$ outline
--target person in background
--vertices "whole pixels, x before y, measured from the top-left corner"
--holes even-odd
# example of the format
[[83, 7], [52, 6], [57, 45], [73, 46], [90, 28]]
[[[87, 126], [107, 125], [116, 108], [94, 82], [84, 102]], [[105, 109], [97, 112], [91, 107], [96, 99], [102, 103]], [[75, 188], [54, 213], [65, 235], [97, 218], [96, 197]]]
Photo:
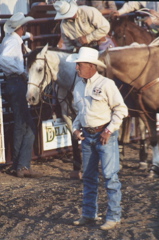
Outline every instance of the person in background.
[[159, 28], [159, 4], [158, 2], [144, 1], [129, 1], [123, 5], [123, 7], [113, 13], [114, 16], [121, 16], [121, 15], [135, 11], [146, 8], [150, 14], [149, 15], [151, 16], [146, 17], [144, 22], [151, 28], [156, 28], [156, 24]]
[[43, 0], [39, 1], [35, 0], [36, 1], [32, 1], [31, 8], [35, 6], [41, 6], [49, 4], [52, 4], [56, 1], [52, 0]]
[[116, 1], [95, 1], [93, 0], [89, 1], [81, 0], [77, 0], [77, 4], [80, 5], [89, 5], [94, 7], [98, 9], [102, 14], [107, 15], [105, 14], [110, 14], [115, 11], [117, 10], [117, 8], [115, 2]]
[[81, 47], [78, 54], [73, 54], [69, 55], [66, 61], [71, 62], [76, 62], [76, 70], [81, 79], [76, 85], [73, 92], [74, 98], [74, 104], [77, 111], [77, 115], [73, 123], [73, 134], [75, 138], [82, 141], [83, 176], [83, 200], [82, 217], [78, 220], [74, 221], [73, 224], [77, 226], [81, 226], [98, 220], [98, 206], [97, 202], [98, 192], [99, 172], [98, 169], [99, 161], [101, 161], [101, 167], [105, 182], [105, 187], [108, 197], [108, 206], [106, 216], [106, 222], [99, 229], [106, 230], [116, 227], [121, 222], [121, 208], [120, 204], [121, 200], [121, 184], [118, 177], [119, 165], [118, 132], [118, 130], [122, 122], [122, 119], [128, 115], [128, 110], [118, 89], [114, 82], [114, 81], [99, 74], [97, 70], [97, 66], [106, 67], [103, 62], [99, 61], [98, 58], [99, 54], [97, 50], [87, 47]]
[[30, 164], [35, 136], [35, 127], [28, 106], [26, 99], [27, 83], [27, 74], [24, 67], [24, 61], [22, 49], [23, 49], [23, 42], [21, 36], [25, 35], [26, 29], [26, 24], [34, 18], [30, 17], [25, 17], [22, 11], [14, 14], [11, 18], [6, 21], [4, 25], [4, 31], [6, 35], [3, 39], [2, 43], [0, 47], [0, 67], [4, 73], [6, 80], [6, 93], [8, 97], [9, 102], [13, 111], [14, 124], [13, 137], [13, 154], [12, 158], [13, 164], [13, 169], [16, 173], [16, 176], [21, 178], [24, 177], [40, 177], [41, 174], [31, 169]]
[[150, 16], [145, 18], [145, 21], [144, 21], [150, 28], [154, 30], [155, 34], [157, 30], [157, 34], [159, 31], [159, 2], [155, 1], [157, 2], [153, 2], [149, 1], [150, 2], [146, 2], [146, 8], [149, 9]]
[[142, 2], [138, 1], [129, 1], [125, 3], [124, 4], [119, 10], [114, 12], [113, 15], [116, 16], [120, 16], [124, 14], [138, 10], [142, 8], [146, 7], [146, 2], [140, 1]]
[[[103, 43], [107, 45], [107, 41], [106, 37], [110, 29], [110, 25], [109, 23], [96, 8], [87, 6], [86, 5], [82, 6], [78, 6], [73, 2], [68, 3], [67, 1], [57, 1], [54, 3], [54, 7], [57, 13], [55, 17], [55, 20], [62, 20], [60, 25], [61, 31], [61, 37], [63, 41], [64, 45], [66, 49], [73, 50], [74, 48], [79, 49], [80, 47], [85, 45], [93, 47], [98, 49], [99, 50], [103, 50]], [[102, 49], [100, 49], [100, 46], [102, 46]]]

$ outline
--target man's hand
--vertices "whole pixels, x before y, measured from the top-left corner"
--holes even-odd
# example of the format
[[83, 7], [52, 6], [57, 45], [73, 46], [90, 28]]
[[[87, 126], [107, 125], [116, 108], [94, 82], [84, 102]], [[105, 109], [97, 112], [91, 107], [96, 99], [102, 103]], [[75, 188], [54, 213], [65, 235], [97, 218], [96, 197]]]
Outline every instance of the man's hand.
[[117, 11], [113, 11], [111, 15], [114, 16], [119, 16], [119, 12]]
[[34, 39], [34, 37], [32, 33], [30, 33], [30, 40], [33, 41]]
[[81, 45], [83, 45], [88, 44], [86, 36], [82, 36], [76, 39]]
[[73, 133], [73, 137], [76, 139], [82, 140], [86, 139], [82, 136], [82, 132], [79, 130], [75, 130]]
[[155, 9], [150, 9], [149, 12], [153, 15], [157, 17], [159, 17], [159, 13], [154, 10]]
[[100, 141], [102, 144], [103, 145], [107, 144], [111, 135], [111, 133], [110, 132], [106, 132], [105, 130], [101, 133], [100, 137]]
[[145, 19], [144, 18], [144, 23], [146, 23], [149, 27], [152, 23], [152, 21], [150, 17], [149, 17]]

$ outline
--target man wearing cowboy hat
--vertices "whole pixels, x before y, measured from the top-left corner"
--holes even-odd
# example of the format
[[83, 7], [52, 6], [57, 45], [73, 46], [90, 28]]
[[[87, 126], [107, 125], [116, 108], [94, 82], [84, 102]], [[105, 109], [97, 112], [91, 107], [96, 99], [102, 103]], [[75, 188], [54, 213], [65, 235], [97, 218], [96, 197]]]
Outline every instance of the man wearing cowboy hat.
[[64, 45], [66, 49], [72, 50], [75, 48], [80, 48], [81, 46], [88, 45], [94, 46], [94, 47], [99, 49], [101, 51], [100, 46], [107, 42], [106, 36], [108, 33], [110, 29], [110, 25], [106, 18], [102, 15], [100, 11], [93, 7], [82, 5], [84, 6], [79, 6], [72, 1], [71, 2], [63, 1], [57, 1], [53, 4], [57, 13], [55, 17], [55, 20], [62, 20], [60, 25], [61, 29], [61, 35]]
[[13, 111], [14, 122], [13, 141], [13, 154], [12, 158], [13, 164], [13, 168], [16, 172], [17, 177], [38, 177], [39, 173], [32, 171], [30, 167], [30, 162], [32, 155], [33, 144], [35, 136], [35, 129], [31, 115], [29, 111], [28, 106], [26, 99], [27, 83], [26, 79], [26, 75], [24, 67], [24, 62], [22, 50], [22, 44], [23, 42], [21, 37], [25, 34], [26, 30], [26, 24], [34, 18], [30, 17], [25, 17], [22, 12], [18, 12], [5, 22], [4, 26], [4, 30], [6, 34], [4, 38], [0, 47], [0, 67], [3, 71], [6, 77], [6, 92]]
[[100, 229], [107, 230], [116, 227], [116, 225], [120, 223], [121, 215], [121, 208], [120, 204], [121, 198], [121, 185], [118, 177], [119, 165], [118, 134], [118, 130], [122, 122], [122, 119], [128, 115], [128, 110], [118, 89], [113, 80], [107, 78], [101, 75], [97, 71], [97, 66], [106, 67], [98, 58], [98, 51], [94, 49], [86, 47], [81, 47], [78, 54], [72, 54], [68, 56], [67, 61], [76, 62], [76, 68], [78, 75], [83, 79], [76, 84], [73, 94], [74, 94], [74, 103], [77, 110], [77, 115], [73, 123], [73, 134], [76, 139], [82, 140], [83, 173], [83, 182], [84, 186], [83, 191], [83, 201], [82, 216], [79, 220], [72, 222], [76, 225], [84, 225], [92, 222], [98, 219], [97, 216], [98, 206], [97, 202], [99, 174], [98, 169], [99, 160], [100, 161], [105, 182], [105, 186], [108, 197], [108, 206], [106, 216], [106, 221], [104, 225], [100, 226]]

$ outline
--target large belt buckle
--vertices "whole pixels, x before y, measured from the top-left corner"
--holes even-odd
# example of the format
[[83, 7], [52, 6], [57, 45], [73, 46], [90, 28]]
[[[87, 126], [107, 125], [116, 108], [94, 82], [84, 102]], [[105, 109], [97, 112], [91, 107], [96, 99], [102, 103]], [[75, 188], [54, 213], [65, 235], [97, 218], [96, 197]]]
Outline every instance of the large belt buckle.
[[95, 134], [96, 133], [95, 128], [88, 127], [87, 129], [88, 133], [93, 134]]

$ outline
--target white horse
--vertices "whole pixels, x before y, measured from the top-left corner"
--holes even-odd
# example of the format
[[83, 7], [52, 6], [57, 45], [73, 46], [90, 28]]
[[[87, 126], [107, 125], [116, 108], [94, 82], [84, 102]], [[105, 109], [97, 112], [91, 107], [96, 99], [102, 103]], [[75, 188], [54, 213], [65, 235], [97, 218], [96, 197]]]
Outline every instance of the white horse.
[[54, 84], [55, 82], [59, 85], [58, 92], [58, 98], [62, 105], [62, 115], [68, 126], [71, 132], [72, 128], [72, 120], [70, 119], [72, 112], [70, 112], [70, 108], [67, 112], [66, 109], [67, 105], [65, 103], [64, 99], [66, 99], [68, 95], [68, 92], [72, 92], [76, 83], [82, 79], [76, 74], [75, 67], [75, 63], [70, 63], [66, 62], [66, 58], [68, 57], [69, 53], [54, 51], [48, 51], [48, 44], [42, 50], [38, 50], [31, 53], [28, 58], [29, 78], [28, 85], [28, 89], [26, 97], [30, 105], [36, 105], [39, 103], [41, 94], [47, 85], [51, 83]]
[[[28, 63], [29, 75], [28, 88], [26, 96], [27, 100], [30, 105], [36, 105], [39, 103], [41, 95], [48, 84], [53, 84], [52, 88], [56, 90], [57, 97], [59, 104], [60, 102], [62, 116], [67, 125], [69, 130], [72, 136], [72, 122], [76, 115], [71, 102], [71, 93], [73, 90], [75, 85], [81, 78], [76, 74], [75, 67], [75, 63], [70, 63], [66, 62], [66, 59], [69, 54], [64, 52], [54, 51], [48, 51], [48, 44], [42, 50], [37, 49], [30, 53], [28, 57]], [[74, 171], [69, 175], [74, 178], [81, 178], [81, 158], [80, 149], [78, 145], [78, 141], [72, 138], [73, 156], [74, 157], [73, 166]], [[58, 87], [54, 87], [56, 82]]]

